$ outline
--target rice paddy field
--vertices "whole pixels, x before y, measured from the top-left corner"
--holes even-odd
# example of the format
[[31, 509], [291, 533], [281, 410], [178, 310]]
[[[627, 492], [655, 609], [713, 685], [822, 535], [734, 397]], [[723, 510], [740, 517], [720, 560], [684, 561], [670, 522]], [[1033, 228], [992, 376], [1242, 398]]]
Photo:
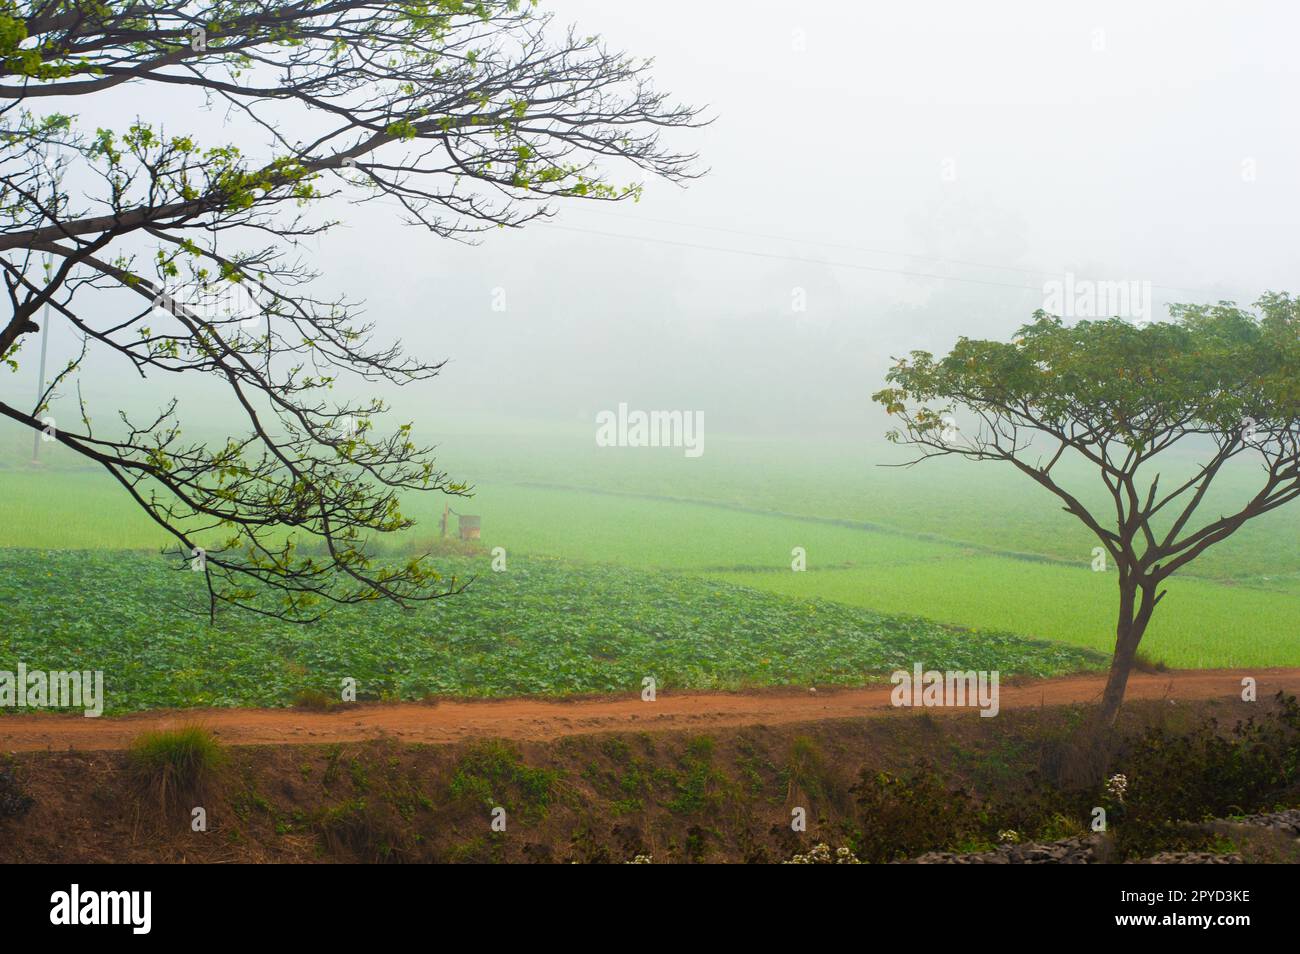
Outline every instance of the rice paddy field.
[[[232, 614], [212, 625], [192, 615], [195, 579], [158, 556], [166, 541], [107, 478], [52, 449], [38, 466], [11, 452], [0, 467], [0, 597], [8, 624], [0, 634], [0, 657], [46, 668], [102, 668], [111, 674], [110, 708], [125, 710], [160, 706], [289, 704], [303, 690], [328, 691], [341, 673], [358, 679], [363, 698], [638, 691], [646, 675], [665, 687], [722, 688], [785, 684], [861, 684], [917, 658], [934, 667], [997, 668], [1008, 674], [1046, 675], [1104, 666], [1113, 638], [1116, 573], [1092, 570], [1094, 540], [1041, 491], [990, 466], [940, 461], [903, 469], [893, 460], [832, 442], [710, 440], [704, 457], [686, 460], [678, 450], [591, 447], [590, 430], [582, 426], [522, 434], [507, 429], [440, 435], [440, 463], [454, 475], [476, 481], [473, 499], [415, 498], [404, 507], [420, 524], [402, 539], [383, 542], [392, 552], [441, 548], [436, 525], [444, 503], [483, 519], [478, 549], [451, 548], [438, 558], [441, 570], [476, 580], [464, 595], [413, 609], [371, 606], [339, 612], [323, 623], [303, 627]], [[1300, 510], [1299, 506], [1257, 522], [1174, 578], [1142, 647], [1146, 657], [1175, 667], [1300, 666]], [[1250, 473], [1225, 480], [1222, 501], [1249, 491]], [[492, 572], [490, 550], [505, 547], [507, 570]], [[806, 555], [806, 570], [791, 569], [797, 547]]]

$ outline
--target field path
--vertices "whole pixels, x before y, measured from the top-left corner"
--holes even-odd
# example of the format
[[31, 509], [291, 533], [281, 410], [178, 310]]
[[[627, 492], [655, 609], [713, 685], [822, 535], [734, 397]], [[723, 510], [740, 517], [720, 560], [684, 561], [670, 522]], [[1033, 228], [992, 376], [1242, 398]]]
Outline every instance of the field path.
[[[366, 704], [325, 712], [290, 709], [209, 709], [153, 711], [101, 719], [41, 713], [0, 716], [0, 752], [123, 749], [143, 731], [195, 724], [205, 726], [228, 745], [313, 744], [390, 737], [409, 742], [450, 743], [478, 736], [540, 741], [578, 734], [620, 731], [706, 730], [711, 728], [763, 724], [769, 725], [864, 717], [905, 717], [914, 710], [891, 707], [889, 684], [864, 688], [808, 690], [779, 689], [750, 692], [660, 693], [655, 703], [643, 702], [638, 695], [570, 700], [515, 699], [441, 702], [434, 704]], [[1127, 699], [1199, 700], [1240, 696], [1243, 677], [1254, 677], [1261, 701], [1279, 690], [1300, 695], [1300, 668], [1239, 670], [1189, 670], [1131, 676]], [[1105, 679], [1097, 673], [1043, 680], [1020, 680], [1000, 687], [1001, 709], [1097, 702]], [[969, 711], [936, 708], [936, 714]]]

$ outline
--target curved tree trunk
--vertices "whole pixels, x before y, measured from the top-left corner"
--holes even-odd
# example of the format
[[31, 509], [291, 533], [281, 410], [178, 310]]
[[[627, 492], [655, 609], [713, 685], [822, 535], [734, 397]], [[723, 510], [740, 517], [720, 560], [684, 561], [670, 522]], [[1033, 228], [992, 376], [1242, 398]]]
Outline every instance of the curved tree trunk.
[[1146, 582], [1138, 583], [1122, 577], [1120, 583], [1121, 597], [1115, 649], [1102, 699], [1098, 723], [1108, 728], [1114, 725], [1122, 703], [1128, 679], [1132, 669], [1138, 646], [1152, 615], [1157, 600], [1152, 586]]
[[1109, 727], [1114, 725], [1120, 709], [1136, 651], [1136, 642], [1130, 643], [1121, 636], [1117, 645], [1108, 674], [1107, 682], [1102, 697], [1099, 721], [1103, 726]]

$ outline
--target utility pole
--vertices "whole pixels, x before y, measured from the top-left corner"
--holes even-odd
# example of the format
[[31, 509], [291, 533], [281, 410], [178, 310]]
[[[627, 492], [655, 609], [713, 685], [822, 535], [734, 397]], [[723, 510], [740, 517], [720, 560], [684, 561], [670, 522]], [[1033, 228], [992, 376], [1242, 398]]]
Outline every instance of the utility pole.
[[[41, 344], [38, 373], [38, 382], [35, 413], [39, 420], [41, 405], [45, 390], [45, 374], [50, 317], [50, 301], [47, 296], [44, 306], [41, 330]], [[50, 155], [43, 153], [40, 158], [42, 165], [50, 177], [53, 190], [53, 208], [57, 211], [60, 206], [60, 189], [61, 179], [57, 161], [53, 161]], [[34, 436], [33, 463], [39, 463], [39, 447], [44, 433], [43, 428], [38, 427]], [[53, 268], [54, 254], [47, 252], [44, 257], [45, 269], [45, 280], [48, 286]], [[47, 287], [47, 292], [52, 294], [53, 289]]]
[[[38, 375], [38, 384], [36, 396], [36, 412], [39, 418], [40, 407], [45, 389], [45, 373], [50, 316], [50, 304], [48, 298], [44, 306], [41, 333], [41, 344]], [[39, 447], [44, 433], [42, 428], [37, 428], [34, 436], [33, 457], [33, 463], [39, 463]], [[45, 257], [47, 281], [52, 270], [53, 258], [52, 254], [47, 253]]]

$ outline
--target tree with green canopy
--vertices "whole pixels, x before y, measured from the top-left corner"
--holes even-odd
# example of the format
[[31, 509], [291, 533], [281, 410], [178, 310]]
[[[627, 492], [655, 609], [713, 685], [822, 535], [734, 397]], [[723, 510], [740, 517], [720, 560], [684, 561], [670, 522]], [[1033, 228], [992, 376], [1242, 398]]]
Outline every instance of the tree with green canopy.
[[[350, 205], [378, 201], [395, 206], [407, 224], [460, 242], [553, 215], [555, 200], [635, 201], [643, 172], [677, 183], [697, 176], [695, 157], [660, 140], [664, 130], [700, 125], [697, 109], [672, 102], [650, 81], [650, 62], [609, 48], [599, 37], [556, 29], [550, 16], [519, 0], [156, 0], [0, 0], [0, 262], [10, 314], [0, 314], [0, 361], [14, 370], [43, 313], [71, 328], [84, 345], [29, 407], [0, 402], [0, 417], [46, 435], [107, 471], [175, 543], [182, 565], [204, 571], [207, 611], [239, 606], [293, 620], [313, 620], [332, 603], [426, 600], [456, 592], [424, 559], [376, 561], [376, 539], [412, 526], [398, 505], [403, 494], [429, 490], [462, 495], [469, 487], [443, 473], [406, 423], [380, 433], [384, 401], [335, 398], [340, 381], [374, 395], [373, 383], [400, 385], [433, 377], [442, 365], [408, 356], [396, 342], [379, 341], [354, 300], [312, 291], [316, 274], [303, 263], [304, 243], [333, 228]], [[83, 400], [77, 421], [47, 419], [52, 396], [75, 381], [88, 350], [120, 365], [114, 388], [138, 388], [158, 409], [140, 417]], [[238, 420], [227, 440], [214, 443], [183, 439], [174, 381], [217, 380]], [[139, 117], [122, 129], [93, 124], [126, 96]], [[190, 124], [199, 110], [215, 110], [223, 139], [205, 142]]]
[[[1114, 652], [1098, 716], [1104, 725], [1114, 725], [1140, 643], [1163, 596], [1167, 579], [1252, 520], [1300, 498], [1300, 300], [1270, 292], [1248, 310], [1229, 303], [1171, 306], [1170, 320], [1137, 325], [1118, 318], [1067, 323], [1040, 310], [1009, 342], [963, 338], [941, 359], [920, 350], [897, 362], [873, 399], [903, 423], [887, 437], [920, 451], [908, 465], [939, 455], [1005, 463], [1053, 495], [1094, 534], [1118, 570], [1118, 606]], [[1249, 496], [1220, 511], [1223, 502], [1210, 496], [1211, 485], [1229, 466], [1256, 464], [1258, 479]], [[1065, 458], [1072, 457], [1100, 479], [1092, 494], [1070, 487], [1060, 475]], [[1179, 475], [1161, 484], [1161, 470]], [[1090, 508], [1084, 498], [1106, 501]]]

